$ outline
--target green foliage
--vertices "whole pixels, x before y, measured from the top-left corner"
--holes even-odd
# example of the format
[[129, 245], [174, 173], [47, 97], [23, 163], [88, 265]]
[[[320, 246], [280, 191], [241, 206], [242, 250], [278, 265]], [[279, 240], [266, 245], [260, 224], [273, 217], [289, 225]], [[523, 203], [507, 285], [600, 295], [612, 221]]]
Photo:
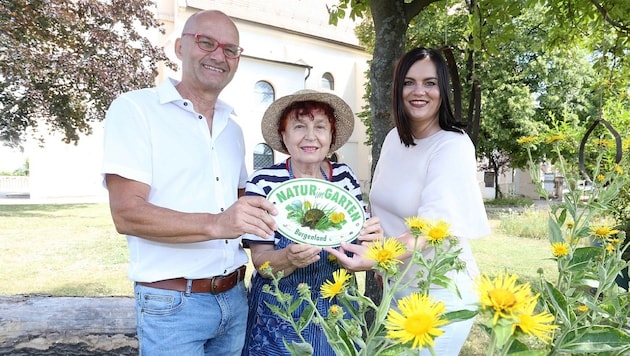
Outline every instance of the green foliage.
[[512, 211], [507, 213], [501, 214], [499, 228], [506, 234], [510, 236], [516, 236], [537, 239], [546, 239], [548, 235], [547, 220], [548, 212], [540, 209], [530, 208], [521, 211]]
[[[627, 237], [625, 233], [614, 229], [614, 223], [610, 222], [611, 203], [623, 187], [627, 186], [630, 180], [617, 166], [610, 164], [607, 151], [599, 149], [587, 173], [595, 177], [592, 192], [586, 196], [578, 189], [571, 189], [564, 196], [564, 202], [550, 206], [548, 236], [558, 268], [558, 277], [555, 283], [548, 282], [542, 273], [537, 289], [556, 320], [559, 329], [555, 334], [551, 351], [555, 354], [569, 353], [574, 354], [623, 354], [629, 351], [630, 333], [628, 314], [630, 310], [630, 298], [616, 285], [616, 279], [621, 271], [628, 268], [628, 263], [621, 258], [627, 247], [623, 242]], [[565, 162], [560, 150], [556, 149], [556, 162]], [[559, 148], [561, 140], [557, 140], [551, 144]], [[574, 181], [563, 169], [564, 176]]]
[[[355, 283], [354, 276], [341, 269], [333, 274], [333, 281], [327, 281], [320, 289], [320, 296], [313, 300], [315, 294], [307, 283], [301, 283], [295, 288], [299, 298], [295, 298], [289, 294], [281, 291], [279, 285], [283, 272], [274, 273], [267, 261], [261, 267], [261, 271], [270, 278], [270, 283], [263, 287], [263, 291], [274, 296], [281, 306], [268, 305], [276, 315], [291, 324], [300, 341], [291, 343], [283, 340], [291, 355], [304, 355], [303, 350], [309, 350], [310, 346], [300, 333], [308, 323], [315, 323], [320, 326], [328, 342], [337, 355], [381, 355], [379, 356], [417, 354], [419, 350], [424, 347], [434, 354], [431, 343], [423, 341], [417, 346], [409, 340], [402, 340], [388, 331], [388, 327], [397, 322], [391, 320], [391, 312], [395, 303], [401, 303], [394, 298], [394, 292], [409, 288], [409, 282], [404, 282], [402, 277], [411, 272], [410, 268], [415, 265], [423, 271], [415, 293], [419, 296], [428, 297], [430, 286], [438, 285], [456, 292], [458, 288], [451, 279], [446, 276], [450, 272], [463, 270], [464, 265], [458, 258], [461, 251], [456, 240], [444, 230], [442, 240], [430, 242], [435, 252], [431, 258], [426, 258], [418, 248], [412, 251], [411, 262], [401, 269], [398, 265], [398, 255], [407, 249], [395, 239], [390, 238], [391, 245], [382, 241], [376, 243], [383, 253], [376, 253], [375, 256], [390, 256], [376, 262], [375, 268], [382, 275], [383, 281], [391, 281], [383, 283], [383, 298], [379, 305], [369, 297], [360, 292]], [[438, 306], [433, 316], [434, 307], [444, 302], [431, 300], [426, 304], [419, 304], [416, 298], [408, 303], [417, 303], [415, 311], [409, 313], [403, 308], [401, 318], [406, 320], [402, 326], [411, 336], [433, 339], [434, 335], [429, 334], [428, 330], [442, 325], [473, 318], [478, 314], [476, 310], [458, 310], [446, 313]], [[316, 307], [319, 298], [323, 299], [329, 298], [335, 302], [323, 315]], [[302, 304], [306, 305], [309, 311], [296, 318], [294, 311]], [[411, 226], [411, 231], [417, 241], [425, 232]], [[366, 321], [366, 314], [369, 310], [375, 313], [375, 320], [372, 324]], [[404, 325], [412, 322], [420, 324], [414, 328], [408, 328]]]
[[329, 24], [337, 25], [339, 19], [345, 18], [347, 10], [350, 10], [349, 17], [353, 20], [364, 17], [368, 13], [369, 7], [369, 2], [366, 0], [339, 0], [339, 4], [330, 6], [329, 8], [327, 4], [327, 9], [329, 13]]
[[505, 197], [502, 198], [487, 200], [483, 203], [487, 206], [502, 207], [529, 207], [534, 204], [532, 198], [520, 197]]
[[157, 29], [161, 26], [154, 18], [155, 5], [151, 0], [74, 1], [52, 0], [7, 0], [0, 5], [0, 46], [2, 53], [0, 70], [0, 137], [14, 145], [18, 144], [28, 128], [37, 132], [40, 125], [47, 124], [51, 130], [61, 132], [65, 142], [78, 142], [80, 133], [87, 134], [91, 133], [91, 123], [104, 119], [104, 113], [113, 99], [122, 92], [153, 85], [157, 74], [158, 62], [164, 61], [168, 67], [174, 68], [161, 49], [152, 45], [139, 31]]
[[[530, 158], [516, 145], [515, 138], [537, 135], [559, 128], [569, 137], [580, 137], [587, 125], [606, 111], [627, 112], [630, 68], [627, 56], [630, 46], [628, 27], [628, 1], [614, 0], [601, 4], [587, 0], [547, 2], [533, 0], [509, 1], [485, 1], [481, 4], [453, 1], [426, 2], [420, 6], [421, 1], [405, 1], [403, 6], [421, 8], [417, 15], [410, 18], [406, 32], [405, 49], [417, 46], [454, 48], [459, 69], [464, 104], [469, 100], [473, 80], [479, 80], [482, 90], [481, 132], [477, 142], [477, 155], [490, 161], [487, 169], [500, 170], [507, 166], [521, 168], [526, 166]], [[366, 1], [339, 0], [339, 12], [332, 11], [331, 16], [343, 17], [349, 9], [366, 19], [355, 31], [368, 52], [375, 53], [374, 61], [395, 61], [397, 58], [380, 58], [374, 47], [376, 42], [373, 19], [367, 16]], [[547, 147], [541, 146], [529, 153], [536, 162], [555, 155]], [[378, 132], [371, 131], [369, 141], [377, 144], [383, 139]], [[374, 123], [366, 113], [362, 118], [369, 131]], [[370, 86], [386, 85], [372, 76]], [[465, 120], [472, 120], [464, 107]], [[374, 1], [371, 6], [380, 6], [380, 1]], [[550, 125], [552, 117], [556, 126]]]
[[[630, 236], [630, 183], [621, 187], [615, 197], [611, 200], [610, 205], [611, 213], [617, 224], [617, 229], [625, 232], [627, 237]], [[630, 170], [630, 136], [626, 136], [623, 146], [623, 158], [619, 166], [626, 175]], [[630, 261], [630, 248], [627, 248], [623, 256], [624, 260]], [[627, 238], [625, 242], [625, 246], [630, 246], [630, 238]]]

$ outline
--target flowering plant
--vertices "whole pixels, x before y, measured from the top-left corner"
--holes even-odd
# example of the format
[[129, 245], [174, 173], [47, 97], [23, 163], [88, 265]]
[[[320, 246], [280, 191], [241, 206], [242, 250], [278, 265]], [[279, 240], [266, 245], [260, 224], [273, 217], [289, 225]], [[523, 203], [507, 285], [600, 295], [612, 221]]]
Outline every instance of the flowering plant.
[[[340, 355], [392, 355], [417, 354], [418, 349], [426, 348], [433, 354], [434, 340], [445, 332], [441, 329], [450, 323], [471, 318], [480, 315], [481, 327], [491, 336], [486, 355], [518, 355], [591, 354], [623, 355], [630, 352], [630, 295], [617, 286], [615, 279], [630, 264], [621, 257], [628, 248], [624, 243], [625, 233], [616, 228], [614, 221], [610, 221], [610, 203], [630, 180], [622, 164], [606, 159], [606, 150], [599, 150], [591, 169], [596, 181], [588, 194], [577, 188], [577, 179], [569, 177], [559, 146], [567, 138], [563, 134], [555, 133], [543, 138], [527, 137], [518, 140], [528, 150], [534, 183], [540, 184], [539, 173], [532, 163], [531, 152], [537, 143], [549, 144], [558, 155], [556, 163], [571, 187], [561, 203], [549, 205], [549, 227], [550, 257], [557, 261], [558, 277], [554, 282], [548, 281], [543, 271], [539, 269], [539, 278], [531, 283], [520, 280], [518, 276], [506, 271], [495, 276], [481, 275], [476, 282], [479, 298], [479, 309], [475, 311], [465, 310], [446, 312], [444, 303], [430, 298], [429, 287], [435, 285], [458, 292], [447, 273], [465, 268], [460, 260], [457, 239], [450, 235], [448, 222], [428, 222], [419, 217], [410, 217], [405, 221], [416, 240], [410, 261], [402, 270], [399, 257], [408, 250], [393, 237], [374, 242], [369, 248], [367, 258], [376, 261], [376, 269], [383, 278], [383, 299], [379, 305], [358, 291], [352, 274], [340, 268], [319, 290], [320, 298], [335, 298], [338, 304], [333, 304], [325, 316], [318, 311], [309, 286], [305, 284], [298, 285], [298, 298], [280, 291], [278, 285], [283, 273], [275, 274], [266, 262], [260, 270], [271, 278], [271, 283], [263, 290], [275, 296], [282, 307], [268, 305], [275, 313], [291, 324], [301, 341], [284, 344], [292, 355], [313, 355], [313, 349], [300, 333], [309, 323], [320, 325], [331, 347]], [[410, 287], [403, 279], [413, 265], [419, 266], [417, 291], [393, 304], [395, 291]], [[423, 240], [436, 251], [433, 257], [426, 258], [418, 247]], [[292, 314], [302, 302], [309, 306], [301, 316]], [[368, 325], [365, 316], [369, 310], [375, 313], [374, 322]], [[546, 192], [541, 185], [538, 192], [546, 198]]]
[[[615, 160], [611, 160], [605, 147], [611, 146], [601, 137], [596, 144], [597, 152], [590, 172], [595, 179], [589, 192], [577, 188], [577, 179], [568, 177], [567, 181], [570, 188], [559, 203], [550, 205], [549, 230], [550, 253], [557, 263], [558, 277], [554, 283], [547, 280], [543, 272], [539, 270], [539, 279], [535, 286], [543, 306], [548, 309], [557, 326], [552, 337], [543, 339], [548, 342], [547, 346], [538, 348], [540, 354], [591, 354], [604, 353], [614, 355], [627, 354], [630, 350], [630, 296], [617, 285], [616, 278], [630, 264], [621, 257], [628, 245], [624, 246], [625, 232], [617, 230], [610, 216], [610, 204], [621, 188], [629, 183], [628, 175], [624, 173], [620, 156]], [[541, 142], [552, 146], [552, 151], [558, 154], [556, 161], [564, 178], [568, 175], [560, 147], [566, 139], [565, 135], [556, 133], [543, 138], [533, 137], [520, 138], [518, 142], [525, 145], [530, 157], [533, 182], [541, 184], [531, 159], [531, 151]], [[539, 193], [546, 198], [546, 192], [540, 186]], [[523, 349], [524, 345], [518, 345], [514, 350]], [[529, 333], [538, 333], [534, 327]], [[582, 173], [588, 178], [583, 165]], [[541, 319], [550, 317], [545, 314]]]
[[[440, 327], [456, 321], [468, 319], [475, 315], [476, 311], [462, 310], [447, 313], [443, 302], [430, 299], [428, 295], [429, 287], [435, 285], [456, 290], [457, 288], [446, 275], [450, 271], [462, 269], [463, 265], [458, 258], [460, 251], [457, 247], [457, 240], [450, 237], [449, 226], [445, 221], [430, 222], [417, 217], [407, 218], [406, 222], [415, 238], [415, 243], [419, 244], [422, 235], [435, 251], [435, 256], [430, 259], [424, 257], [419, 249], [414, 248], [410, 263], [401, 271], [399, 257], [408, 249], [394, 238], [388, 238], [372, 243], [367, 253], [367, 257], [377, 262], [375, 268], [383, 278], [383, 299], [378, 305], [359, 291], [354, 280], [354, 275], [341, 268], [333, 274], [333, 280], [325, 282], [320, 289], [320, 298], [336, 299], [338, 304], [333, 304], [324, 316], [318, 311], [309, 286], [303, 283], [298, 286], [298, 301], [290, 295], [279, 290], [278, 283], [283, 276], [281, 271], [275, 275], [267, 262], [261, 266], [261, 271], [271, 277], [271, 283], [265, 286], [264, 291], [274, 295], [283, 307], [269, 306], [274, 312], [293, 326], [302, 342], [285, 343], [286, 348], [294, 355], [312, 355], [313, 349], [302, 336], [301, 331], [311, 322], [319, 324], [324, 332], [330, 345], [338, 355], [401, 355], [413, 350], [427, 348], [433, 352], [434, 339], [443, 333]], [[417, 291], [399, 300], [394, 309], [390, 304], [397, 289], [408, 287], [400, 277], [408, 273], [412, 264], [422, 267], [421, 280]], [[308, 303], [307, 311], [296, 317], [293, 313], [301, 303]], [[366, 314], [370, 311], [374, 312], [374, 322], [370, 324], [366, 321]]]

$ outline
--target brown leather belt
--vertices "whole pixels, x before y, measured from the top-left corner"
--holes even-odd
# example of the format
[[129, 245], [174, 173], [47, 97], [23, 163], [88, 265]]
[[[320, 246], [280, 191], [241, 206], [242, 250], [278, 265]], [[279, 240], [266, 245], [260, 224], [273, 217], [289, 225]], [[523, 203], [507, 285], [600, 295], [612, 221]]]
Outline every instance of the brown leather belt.
[[[206, 279], [196, 279], [192, 280], [191, 293], [209, 293], [216, 294], [225, 292], [231, 289], [244, 279], [247, 266], [243, 265], [233, 272], [224, 276], [217, 276]], [[139, 285], [155, 288], [185, 292], [187, 286], [188, 280], [184, 278], [177, 278], [152, 282], [135, 282]]]

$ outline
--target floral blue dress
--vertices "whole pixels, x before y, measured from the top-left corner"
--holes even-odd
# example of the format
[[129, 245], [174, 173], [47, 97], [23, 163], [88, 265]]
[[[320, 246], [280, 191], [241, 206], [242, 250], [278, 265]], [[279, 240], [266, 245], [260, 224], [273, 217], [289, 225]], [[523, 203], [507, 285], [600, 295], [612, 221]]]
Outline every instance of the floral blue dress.
[[[263, 285], [271, 285], [271, 280], [254, 273], [249, 290], [249, 309], [246, 339], [242, 355], [291, 355], [283, 344], [301, 341], [291, 325], [276, 315], [266, 304], [279, 305], [275, 297], [268, 293], [263, 292]], [[333, 273], [342, 267], [334, 260], [330, 260], [328, 252], [322, 251], [320, 260], [306, 267], [297, 269], [291, 274], [282, 278], [279, 284], [280, 290], [293, 296], [295, 300], [299, 299], [297, 289], [299, 284], [304, 283], [309, 284], [312, 295], [312, 300], [316, 301], [317, 308], [322, 315], [327, 315], [330, 306], [338, 303], [335, 299], [320, 299], [320, 287], [328, 280], [333, 282]], [[277, 185], [289, 179], [289, 174], [284, 163], [280, 163], [268, 168], [255, 172], [248, 182], [246, 195], [258, 195], [265, 196]], [[331, 177], [331, 182], [341, 186], [350, 191], [364, 206], [359, 185], [355, 175], [346, 164], [332, 163], [333, 173]], [[325, 335], [320, 326], [310, 323], [302, 333], [306, 341], [311, 344], [316, 356], [335, 356], [334, 350], [329, 346]], [[245, 245], [257, 243], [273, 243], [276, 250], [284, 248], [293, 242], [276, 231], [274, 242], [260, 239], [250, 235], [244, 235], [243, 240]], [[299, 319], [307, 305], [303, 302], [293, 314], [294, 319]]]

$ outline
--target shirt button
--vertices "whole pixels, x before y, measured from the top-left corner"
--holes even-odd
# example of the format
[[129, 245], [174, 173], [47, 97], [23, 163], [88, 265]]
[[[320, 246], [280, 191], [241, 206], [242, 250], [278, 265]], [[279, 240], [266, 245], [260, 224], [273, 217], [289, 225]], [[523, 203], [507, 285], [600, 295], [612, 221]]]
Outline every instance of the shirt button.
[[225, 240], [225, 243], [228, 244], [230, 242], [227, 240]]
[[224, 270], [224, 274], [227, 274], [227, 270]]
[[220, 211], [223, 212], [224, 210], [224, 208], [220, 208]]
[[219, 181], [219, 177], [216, 177], [216, 181]]
[[183, 104], [184, 106], [188, 106], [188, 102], [184, 102]]
[[200, 115], [198, 117], [200, 120], [204, 118], [202, 117], [204, 116]]

